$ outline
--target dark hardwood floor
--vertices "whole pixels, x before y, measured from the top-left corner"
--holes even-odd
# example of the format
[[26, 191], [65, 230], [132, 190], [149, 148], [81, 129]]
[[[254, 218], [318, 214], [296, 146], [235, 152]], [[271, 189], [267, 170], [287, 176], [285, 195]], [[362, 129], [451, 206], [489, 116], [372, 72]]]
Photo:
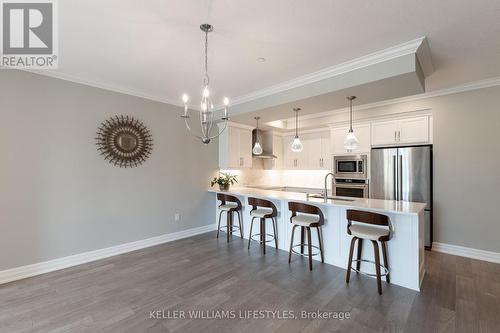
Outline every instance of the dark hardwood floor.
[[[500, 332], [500, 265], [426, 251], [427, 272], [421, 293], [383, 283], [383, 296], [377, 295], [376, 280], [352, 274], [349, 286], [345, 282], [345, 270], [316, 262], [311, 273], [307, 267], [307, 260], [295, 256], [290, 266], [287, 262], [287, 253], [268, 247], [266, 256], [262, 256], [257, 243], [247, 251], [247, 243], [235, 237], [229, 245], [223, 236], [218, 241], [213, 232], [59, 271], [7, 284], [0, 285], [0, 332], [262, 332]], [[239, 310], [282, 310], [281, 315], [293, 313], [300, 317], [301, 311], [348, 311], [351, 319], [189, 319], [189, 311], [204, 310], [206, 315], [217, 315], [212, 310], [234, 310], [239, 317]], [[161, 315], [174, 314], [174, 310], [185, 311], [186, 319], [172, 319], [150, 318], [150, 312], [155, 310], [165, 311]]]

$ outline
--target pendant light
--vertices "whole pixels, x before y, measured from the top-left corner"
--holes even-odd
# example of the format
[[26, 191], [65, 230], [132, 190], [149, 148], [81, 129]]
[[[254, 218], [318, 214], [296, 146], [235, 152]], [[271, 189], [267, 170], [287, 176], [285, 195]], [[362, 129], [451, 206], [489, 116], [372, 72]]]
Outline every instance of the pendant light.
[[254, 155], [260, 155], [263, 153], [263, 149], [260, 143], [259, 138], [259, 131], [258, 124], [260, 117], [254, 117], [257, 123], [256, 128], [256, 140], [253, 148], [252, 151]]
[[352, 117], [353, 113], [352, 108], [352, 101], [357, 97], [355, 96], [348, 96], [347, 99], [349, 100], [350, 104], [350, 128], [344, 142], [344, 147], [345, 149], [350, 151], [358, 148], [359, 144], [359, 142], [355, 135], [353, 131], [352, 123], [353, 123]]
[[296, 122], [295, 131], [295, 136], [293, 141], [291, 145], [291, 149], [292, 151], [297, 153], [302, 151], [303, 147], [298, 135], [298, 112], [302, 109], [298, 108], [294, 108], [293, 110], [295, 113]]
[[[208, 34], [213, 31], [213, 26], [209, 24], [203, 24], [199, 26], [205, 36], [204, 61], [204, 74], [200, 107], [200, 111], [195, 113], [199, 114], [200, 121], [201, 133], [199, 134], [191, 133], [201, 140], [203, 144], [207, 144], [211, 142], [212, 139], [218, 137], [226, 129], [229, 118], [228, 115], [228, 110], [229, 100], [226, 96], [223, 100], [224, 106], [224, 112], [220, 120], [223, 124], [223, 128], [214, 133], [214, 129], [217, 121], [214, 117], [215, 112], [210, 93], [209, 87], [210, 79], [208, 73]], [[188, 131], [193, 132], [188, 121], [190, 117], [188, 106], [189, 98], [187, 94], [183, 94], [182, 99], [184, 106], [184, 113], [180, 116], [185, 120], [185, 125]]]

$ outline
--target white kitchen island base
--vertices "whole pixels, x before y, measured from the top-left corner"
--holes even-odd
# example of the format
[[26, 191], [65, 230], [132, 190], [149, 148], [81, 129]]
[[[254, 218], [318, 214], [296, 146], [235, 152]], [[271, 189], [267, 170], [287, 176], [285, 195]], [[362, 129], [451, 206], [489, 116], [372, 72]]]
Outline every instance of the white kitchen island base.
[[[252, 207], [248, 205], [248, 196], [270, 200], [275, 204], [278, 210], [277, 225], [278, 248], [285, 251], [289, 251], [291, 232], [290, 214], [287, 203], [291, 201], [307, 203], [319, 207], [323, 212], [325, 219], [322, 229], [325, 263], [346, 269], [347, 267], [351, 236], [347, 234], [347, 228], [346, 209], [352, 209], [365, 210], [387, 215], [392, 223], [394, 231], [391, 240], [387, 242], [388, 258], [390, 270], [391, 284], [397, 285], [418, 291], [425, 272], [424, 267], [424, 204], [370, 199], [354, 199], [354, 201], [333, 200], [311, 199], [302, 193], [241, 188], [222, 192], [239, 198], [243, 205], [242, 215], [243, 219], [244, 238], [248, 239], [251, 219], [249, 214]], [[363, 242], [362, 258], [369, 260], [374, 260], [373, 247], [371, 242]], [[361, 263], [361, 270], [368, 273], [375, 273], [374, 264], [367, 263]], [[299, 263], [293, 260], [299, 256], [292, 255], [292, 266], [297, 266], [293, 269], [308, 269], [304, 264], [302, 268]], [[317, 235], [313, 231], [312, 236], [313, 246], [318, 244]], [[221, 226], [226, 224], [225, 212], [222, 214]], [[299, 242], [300, 233], [296, 233], [295, 243]], [[254, 223], [254, 233], [257, 233], [258, 224]], [[240, 237], [238, 233], [233, 233], [233, 237]], [[267, 222], [272, 231], [270, 218]], [[317, 256], [313, 259], [318, 261], [321, 257]], [[252, 246], [260, 246], [257, 242]], [[267, 245], [274, 246], [274, 242]], [[219, 191], [209, 190], [214, 193]]]

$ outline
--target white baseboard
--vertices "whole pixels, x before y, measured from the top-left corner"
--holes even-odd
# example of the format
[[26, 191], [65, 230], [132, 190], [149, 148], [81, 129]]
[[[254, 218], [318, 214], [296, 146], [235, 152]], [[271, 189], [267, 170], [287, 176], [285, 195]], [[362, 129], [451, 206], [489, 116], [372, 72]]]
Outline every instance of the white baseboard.
[[432, 246], [432, 250], [438, 252], [459, 256], [475, 259], [496, 263], [500, 263], [500, 253], [471, 248], [437, 242], [433, 242]]
[[194, 228], [172, 233], [132, 242], [92, 251], [82, 253], [70, 256], [55, 259], [47, 261], [0, 271], [0, 284], [22, 279], [74, 266], [105, 258], [145, 248], [204, 233], [217, 229], [214, 223], [206, 226]]

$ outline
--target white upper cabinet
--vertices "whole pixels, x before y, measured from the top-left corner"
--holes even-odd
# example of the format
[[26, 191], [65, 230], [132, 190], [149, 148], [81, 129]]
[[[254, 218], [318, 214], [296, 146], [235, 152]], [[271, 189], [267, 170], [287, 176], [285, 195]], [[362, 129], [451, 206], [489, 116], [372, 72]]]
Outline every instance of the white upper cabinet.
[[303, 145], [303, 150], [298, 153], [292, 152], [290, 146], [295, 136], [285, 136], [283, 148], [284, 150], [284, 169], [324, 169], [329, 170], [331, 167], [331, 152], [330, 133], [326, 131], [324, 132], [315, 132], [301, 135], [300, 139]]
[[219, 137], [219, 168], [224, 169], [229, 169], [252, 168], [252, 133], [250, 129], [242, 128], [229, 125], [226, 129]]
[[399, 119], [387, 121], [372, 122], [372, 146], [410, 144], [429, 143], [430, 139], [429, 132], [430, 134], [429, 116], [422, 116], [418, 117]]
[[344, 148], [344, 141], [346, 137], [349, 130], [349, 126], [334, 128], [332, 128], [331, 132], [331, 136], [332, 154], [336, 155], [352, 153], [357, 154], [370, 152], [372, 143], [371, 142], [371, 129], [370, 124], [361, 124], [359, 125], [353, 125], [353, 130], [359, 142], [359, 145], [357, 149], [349, 151]]
[[401, 119], [399, 122], [399, 130], [400, 132], [398, 137], [399, 143], [403, 144], [412, 143], [426, 143], [430, 141], [430, 137], [429, 134], [430, 130], [429, 121], [429, 117], [414, 117], [416, 118]]

